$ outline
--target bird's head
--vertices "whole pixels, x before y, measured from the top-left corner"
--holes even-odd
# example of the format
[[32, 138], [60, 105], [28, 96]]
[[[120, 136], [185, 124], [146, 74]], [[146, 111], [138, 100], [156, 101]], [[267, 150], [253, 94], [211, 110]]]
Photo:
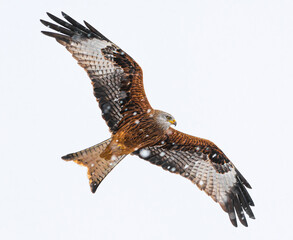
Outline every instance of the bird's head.
[[164, 129], [167, 129], [172, 125], [176, 126], [177, 124], [176, 120], [175, 119], [171, 114], [158, 110], [156, 110], [156, 112], [155, 116], [160, 125], [162, 125]]

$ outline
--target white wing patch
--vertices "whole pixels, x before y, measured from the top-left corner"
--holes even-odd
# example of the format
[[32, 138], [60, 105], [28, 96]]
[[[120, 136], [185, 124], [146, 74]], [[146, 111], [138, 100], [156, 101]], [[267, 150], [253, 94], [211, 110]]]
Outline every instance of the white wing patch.
[[205, 161], [203, 160], [195, 160], [194, 164], [189, 175], [189, 179], [194, 183], [202, 190], [203, 190], [217, 202], [225, 202], [227, 199], [227, 193], [229, 192], [236, 182], [236, 172], [234, 168], [231, 169], [231, 171], [224, 173], [218, 173], [212, 165], [209, 159]]
[[72, 53], [72, 55], [85, 70], [93, 76], [97, 76], [98, 77], [102, 75], [104, 76], [108, 74], [112, 74], [119, 69], [120, 71], [124, 71], [122, 69], [114, 65], [114, 63], [108, 59], [113, 59], [113, 55], [109, 54], [106, 59], [104, 54], [101, 50], [113, 45], [112, 43], [105, 40], [95, 39], [96, 38], [91, 39], [87, 39], [80, 37], [75, 36], [73, 41], [65, 47]]

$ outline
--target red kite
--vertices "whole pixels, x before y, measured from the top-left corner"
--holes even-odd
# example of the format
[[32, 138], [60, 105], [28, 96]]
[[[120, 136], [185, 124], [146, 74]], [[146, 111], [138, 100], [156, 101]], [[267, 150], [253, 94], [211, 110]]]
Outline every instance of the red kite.
[[219, 203], [223, 210], [228, 213], [233, 226], [237, 226], [236, 213], [242, 225], [247, 226], [244, 210], [250, 218], [254, 218], [251, 208], [254, 204], [246, 188], [252, 187], [222, 151], [211, 141], [185, 134], [169, 127], [177, 123], [172, 115], [162, 111], [153, 109], [147, 99], [143, 85], [143, 72], [139, 65], [125, 52], [85, 21], [85, 27], [64, 13], [62, 14], [66, 21], [60, 19], [48, 13], [49, 17], [59, 25], [42, 20], [42, 24], [60, 33], [47, 32], [43, 31], [45, 35], [55, 38], [59, 43], [65, 47], [85, 70], [88, 74], [92, 82], [94, 93], [102, 112], [102, 116], [106, 122], [111, 132], [111, 138], [101, 143], [81, 151], [67, 155], [61, 158], [67, 161], [73, 161], [88, 168], [88, 175], [92, 192], [94, 193], [101, 182], [114, 167], [128, 154], [136, 155], [173, 173], [179, 174], [196, 184], [200, 189], [205, 191], [214, 201]]

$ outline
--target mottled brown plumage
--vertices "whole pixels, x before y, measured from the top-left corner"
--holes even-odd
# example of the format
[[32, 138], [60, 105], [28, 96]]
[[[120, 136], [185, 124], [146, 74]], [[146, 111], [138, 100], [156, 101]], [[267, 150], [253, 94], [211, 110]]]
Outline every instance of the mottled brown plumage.
[[251, 188], [249, 184], [222, 151], [216, 145], [209, 141], [182, 133], [169, 126], [176, 123], [172, 115], [159, 110], [152, 109], [146, 97], [143, 86], [143, 76], [142, 69], [131, 57], [85, 21], [86, 28], [64, 13], [61, 14], [67, 21], [62, 20], [48, 13], [49, 17], [59, 25], [42, 20], [42, 24], [60, 33], [44, 32], [44, 34], [54, 38], [68, 50], [77, 61], [86, 71], [92, 82], [94, 93], [102, 112], [102, 116], [106, 122], [112, 134], [111, 138], [99, 144], [76, 153], [69, 154], [61, 158], [68, 161], [73, 161], [88, 168], [88, 175], [92, 192], [94, 193], [101, 182], [114, 167], [128, 154], [136, 155], [173, 173], [177, 173], [195, 183], [200, 189], [205, 191], [215, 201], [219, 203], [223, 210], [227, 212], [233, 225], [237, 226], [236, 213], [242, 225], [247, 226], [247, 222], [244, 214], [244, 210], [250, 218], [254, 218], [251, 208], [254, 204], [246, 188]]

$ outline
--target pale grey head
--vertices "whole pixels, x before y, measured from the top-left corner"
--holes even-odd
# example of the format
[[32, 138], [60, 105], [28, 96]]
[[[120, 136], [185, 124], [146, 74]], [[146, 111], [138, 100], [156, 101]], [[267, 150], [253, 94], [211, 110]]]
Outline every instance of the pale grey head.
[[174, 117], [170, 114], [160, 110], [155, 110], [155, 112], [154, 117], [155, 117], [157, 122], [166, 130], [172, 125], [176, 126], [177, 124], [177, 123]]

